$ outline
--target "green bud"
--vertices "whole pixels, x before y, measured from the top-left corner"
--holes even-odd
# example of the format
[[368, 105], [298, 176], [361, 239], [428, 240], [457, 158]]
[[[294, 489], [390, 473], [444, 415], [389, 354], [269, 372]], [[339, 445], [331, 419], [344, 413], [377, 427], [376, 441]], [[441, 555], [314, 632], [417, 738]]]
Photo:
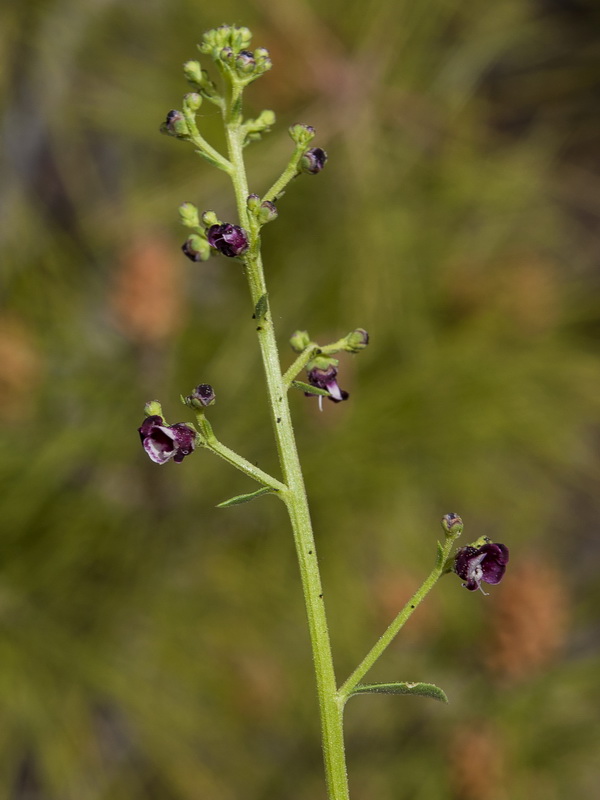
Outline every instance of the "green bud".
[[206, 238], [197, 234], [192, 234], [181, 247], [183, 252], [192, 262], [198, 262], [207, 261], [210, 257], [211, 252], [210, 247]]
[[258, 194], [253, 193], [248, 196], [246, 202], [247, 207], [250, 212], [256, 213], [260, 208], [261, 202], [260, 198]]
[[196, 206], [189, 202], [184, 202], [179, 208], [180, 219], [183, 225], [190, 228], [196, 228], [200, 227], [200, 222], [198, 214], [198, 210]]
[[164, 418], [161, 404], [155, 400], [146, 403], [144, 407], [144, 413], [148, 416], [159, 416], [162, 418]]
[[357, 353], [366, 348], [369, 343], [369, 334], [365, 329], [357, 328], [345, 337], [345, 345], [342, 349], [346, 351], [346, 352]]
[[443, 528], [447, 536], [456, 537], [462, 533], [463, 529], [463, 522], [460, 516], [454, 513], [443, 515], [441, 522]]
[[185, 138], [189, 136], [189, 130], [186, 122], [184, 116], [181, 111], [175, 110], [171, 110], [167, 115], [166, 120], [162, 125], [160, 129], [162, 133], [180, 138]]
[[316, 130], [310, 125], [298, 123], [289, 128], [289, 135], [296, 144], [300, 146], [304, 146], [313, 140], [316, 134]]
[[291, 336], [290, 340], [290, 344], [293, 350], [299, 353], [303, 351], [311, 342], [309, 335], [307, 331], [302, 331], [298, 330]]
[[278, 211], [274, 203], [270, 201], [264, 201], [261, 205], [257, 215], [257, 219], [261, 225], [267, 224], [267, 223], [276, 219], [278, 215]]
[[193, 113], [197, 112], [201, 106], [202, 102], [202, 98], [200, 94], [196, 92], [193, 92], [185, 94], [183, 100], [184, 106], [184, 110], [187, 110]]
[[201, 67], [200, 62], [191, 60], [186, 62], [183, 66], [184, 75], [189, 82], [198, 88], [202, 87], [203, 81], [203, 71]]
[[207, 210], [203, 213], [201, 219], [203, 225], [207, 228], [212, 227], [210, 226], [221, 224], [220, 220], [217, 216], [214, 211]]

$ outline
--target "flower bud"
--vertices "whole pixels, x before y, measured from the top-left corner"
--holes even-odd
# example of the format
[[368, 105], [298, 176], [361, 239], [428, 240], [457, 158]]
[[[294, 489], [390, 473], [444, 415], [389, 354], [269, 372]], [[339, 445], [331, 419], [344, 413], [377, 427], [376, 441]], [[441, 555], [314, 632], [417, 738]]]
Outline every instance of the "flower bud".
[[203, 82], [203, 71], [199, 62], [197, 61], [191, 60], [184, 63], [183, 67], [184, 75], [188, 81], [199, 88]]
[[256, 68], [256, 61], [253, 53], [247, 50], [241, 50], [235, 58], [235, 64], [237, 72], [243, 75], [252, 74]]
[[450, 513], [443, 516], [441, 522], [443, 528], [447, 535], [454, 537], [460, 535], [463, 530], [463, 522], [460, 516], [454, 513]]
[[218, 56], [219, 60], [223, 62], [225, 65], [230, 66], [233, 62], [235, 54], [233, 50], [230, 46], [228, 46], [221, 49]]
[[259, 223], [263, 225], [267, 223], [276, 219], [278, 215], [278, 211], [274, 203], [270, 201], [264, 201], [261, 205], [257, 217]]
[[171, 110], [167, 115], [165, 122], [161, 126], [160, 131], [163, 133], [180, 138], [186, 138], [189, 134], [189, 130], [182, 112], [178, 110]]
[[197, 207], [189, 202], [184, 202], [179, 208], [180, 219], [183, 225], [190, 228], [195, 228], [200, 227], [200, 222]]
[[303, 351], [311, 342], [309, 335], [307, 331], [302, 331], [298, 330], [290, 337], [290, 344], [293, 350], [299, 353]]
[[201, 219], [202, 223], [206, 228], [210, 227], [214, 225], [219, 225], [220, 221], [214, 211], [208, 210], [203, 213]]
[[315, 128], [309, 125], [301, 123], [297, 123], [289, 128], [289, 135], [296, 144], [300, 146], [305, 145], [314, 139], [316, 132]]
[[327, 154], [322, 148], [313, 148], [306, 151], [303, 155], [300, 161], [300, 168], [302, 172], [309, 174], [318, 174], [323, 168], [327, 160]]
[[198, 111], [202, 104], [202, 98], [200, 94], [196, 92], [191, 92], [184, 95], [183, 99], [184, 105], [184, 109], [188, 110], [193, 113]]
[[207, 384], [201, 384], [196, 387], [189, 396], [185, 398], [186, 404], [193, 408], [200, 409], [214, 404], [216, 397], [212, 386]]
[[241, 255], [247, 251], [249, 246], [248, 235], [246, 231], [239, 226], [227, 223], [212, 225], [207, 231], [207, 237], [208, 243], [222, 254], [228, 257], [236, 257]]
[[181, 247], [183, 252], [191, 261], [196, 262], [207, 261], [210, 256], [210, 249], [207, 240], [203, 237], [197, 234], [192, 234]]
[[258, 212], [261, 204], [260, 198], [258, 194], [253, 193], [247, 196], [246, 202], [247, 208], [250, 212]]
[[347, 352], [357, 353], [366, 348], [369, 343], [369, 333], [364, 329], [358, 328], [346, 336], [346, 343], [343, 349]]
[[144, 412], [146, 416], [158, 416], [163, 417], [162, 407], [159, 401], [154, 400], [146, 403], [144, 407]]

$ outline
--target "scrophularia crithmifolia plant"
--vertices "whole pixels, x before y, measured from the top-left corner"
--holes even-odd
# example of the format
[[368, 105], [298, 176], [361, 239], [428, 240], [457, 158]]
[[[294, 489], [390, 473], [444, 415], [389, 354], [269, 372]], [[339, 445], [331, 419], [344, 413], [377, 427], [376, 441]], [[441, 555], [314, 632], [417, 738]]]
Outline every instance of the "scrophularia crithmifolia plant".
[[[292, 157], [272, 186], [262, 195], [249, 191], [244, 160], [245, 146], [262, 138], [276, 121], [273, 111], [264, 111], [255, 119], [244, 119], [241, 98], [246, 87], [272, 67], [268, 52], [263, 48], [250, 50], [251, 36], [249, 29], [225, 26], [206, 32], [198, 50], [215, 64], [221, 80], [218, 86], [198, 61], [188, 61], [183, 72], [194, 90], [183, 97], [182, 110], [169, 111], [161, 131], [193, 145], [197, 153], [230, 177], [237, 206], [237, 221], [221, 221], [213, 211], [200, 212], [188, 201], [180, 207], [181, 222], [191, 231], [181, 250], [193, 262], [204, 262], [213, 254], [237, 261], [240, 275], [247, 279], [267, 386], [273, 429], [281, 470], [280, 479], [265, 472], [220, 442], [206, 416], [216, 398], [212, 386], [200, 383], [182, 402], [196, 417], [195, 425], [187, 422], [167, 423], [160, 404], [154, 400], [145, 406], [146, 419], [138, 430], [146, 453], [155, 463], [180, 462], [200, 448], [217, 454], [259, 484], [258, 490], [221, 502], [220, 507], [251, 501], [264, 494], [274, 494], [283, 502], [289, 515], [302, 583], [314, 663], [322, 731], [322, 740], [328, 796], [333, 800], [349, 799], [343, 735], [343, 709], [350, 696], [362, 693], [415, 694], [446, 701], [444, 691], [428, 683], [362, 683], [364, 677], [440, 577], [454, 571], [468, 590], [481, 589], [481, 583], [497, 584], [502, 578], [508, 561], [508, 548], [484, 537], [452, 554], [453, 545], [463, 528], [461, 517], [449, 513], [442, 518], [444, 541], [437, 544], [437, 558], [430, 574], [352, 673], [341, 685], [336, 681], [316, 550], [301, 466], [298, 456], [287, 397], [289, 389], [297, 389], [322, 403], [324, 398], [339, 404], [350, 396], [338, 383], [338, 352], [360, 353], [369, 343], [368, 333], [360, 327], [334, 342], [323, 346], [312, 340], [306, 331], [295, 331], [289, 342], [297, 357], [284, 373], [281, 368], [261, 253], [261, 228], [278, 217], [277, 204], [289, 182], [302, 174], [317, 175], [326, 165], [327, 155], [322, 148], [310, 146], [317, 133], [309, 124], [295, 124], [288, 130], [294, 145]], [[197, 113], [204, 101], [216, 106], [222, 115], [228, 155], [218, 152], [204, 139], [197, 126]], [[297, 378], [305, 370], [306, 382]]]

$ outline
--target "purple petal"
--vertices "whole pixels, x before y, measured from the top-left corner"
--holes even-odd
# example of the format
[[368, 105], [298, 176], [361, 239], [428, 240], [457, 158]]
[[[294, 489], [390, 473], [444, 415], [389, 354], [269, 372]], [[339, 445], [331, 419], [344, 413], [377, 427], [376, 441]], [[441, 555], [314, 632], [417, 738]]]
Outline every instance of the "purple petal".
[[143, 438], [143, 446], [152, 461], [159, 464], [163, 464], [170, 460], [177, 452], [177, 448], [174, 435], [169, 427], [163, 426], [154, 426], [151, 434]]

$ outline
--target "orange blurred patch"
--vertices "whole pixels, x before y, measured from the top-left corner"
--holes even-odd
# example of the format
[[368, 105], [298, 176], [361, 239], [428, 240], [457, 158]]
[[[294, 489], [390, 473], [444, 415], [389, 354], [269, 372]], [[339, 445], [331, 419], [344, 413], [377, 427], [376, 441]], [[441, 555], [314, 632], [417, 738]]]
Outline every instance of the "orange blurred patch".
[[504, 681], [520, 681], [543, 669], [557, 657], [564, 645], [570, 604], [568, 593], [560, 572], [548, 564], [543, 563], [537, 555], [510, 566], [502, 583], [502, 590], [493, 594], [494, 611], [491, 617], [488, 644], [485, 658], [486, 666], [497, 679]]
[[481, 720], [473, 720], [469, 725], [459, 729], [453, 737], [449, 755], [450, 765], [450, 781], [452, 796], [456, 800], [504, 800], [507, 796], [505, 789], [505, 767], [504, 744], [498, 732]]
[[0, 404], [5, 422], [21, 421], [29, 416], [33, 407], [32, 401], [41, 378], [41, 358], [33, 337], [25, 323], [15, 315], [5, 314], [0, 319], [0, 362], [2, 366], [0, 373]]
[[158, 343], [167, 339], [176, 332], [184, 312], [184, 300], [182, 288], [182, 254], [165, 238], [159, 234], [142, 234], [122, 253], [111, 299], [111, 303], [118, 327], [130, 340], [141, 343]]

